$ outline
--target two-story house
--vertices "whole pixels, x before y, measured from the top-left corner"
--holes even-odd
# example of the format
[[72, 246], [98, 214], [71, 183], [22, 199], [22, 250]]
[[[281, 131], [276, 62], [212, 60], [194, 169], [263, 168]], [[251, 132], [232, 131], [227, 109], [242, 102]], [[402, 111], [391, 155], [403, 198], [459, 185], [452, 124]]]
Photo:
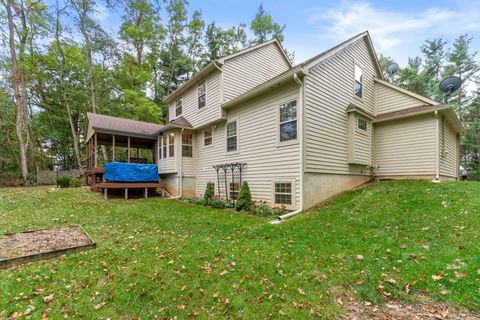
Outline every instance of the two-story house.
[[[245, 49], [212, 62], [166, 98], [165, 102], [169, 105], [169, 124], [159, 127], [156, 160], [159, 166], [159, 175], [167, 190], [174, 195], [202, 195], [208, 182], [214, 183], [216, 193], [223, 197], [235, 197], [239, 189], [239, 180], [248, 181], [254, 200], [267, 202], [273, 206], [283, 205], [290, 209], [306, 209], [338, 193], [360, 185], [375, 177], [382, 178], [419, 178], [437, 181], [457, 179], [459, 163], [459, 137], [463, 131], [461, 123], [451, 108], [393, 85], [384, 79], [368, 32], [364, 32], [295, 66], [291, 62], [279, 43], [274, 40]], [[226, 169], [217, 170], [219, 165], [242, 163], [241, 178], [237, 170], [233, 175]]]

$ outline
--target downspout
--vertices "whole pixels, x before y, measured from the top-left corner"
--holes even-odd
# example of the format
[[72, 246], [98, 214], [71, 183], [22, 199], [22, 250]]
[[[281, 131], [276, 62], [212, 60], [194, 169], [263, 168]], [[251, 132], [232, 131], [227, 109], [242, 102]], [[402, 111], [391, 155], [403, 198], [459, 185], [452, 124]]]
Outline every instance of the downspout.
[[436, 122], [436, 126], [435, 133], [436, 131], [435, 146], [435, 179], [432, 180], [432, 182], [437, 183], [441, 182], [440, 181], [440, 175], [439, 160], [440, 156], [439, 151], [440, 153], [439, 140], [439, 121], [438, 110], [436, 110], [434, 114], [435, 114]]
[[182, 128], [180, 133], [179, 142], [180, 147], [179, 158], [179, 168], [180, 182], [179, 191], [180, 189], [179, 196], [177, 197], [181, 198], [183, 195], [183, 166], [182, 143], [182, 137], [184, 129], [185, 128]]
[[295, 216], [303, 211], [304, 205], [304, 159], [304, 146], [303, 142], [304, 134], [303, 130], [304, 122], [304, 117], [303, 119], [304, 112], [303, 108], [304, 100], [304, 84], [299, 78], [297, 73], [294, 73], [293, 78], [295, 82], [299, 85], [299, 101], [298, 105], [299, 123], [298, 130], [299, 128], [300, 152], [300, 209], [280, 216], [276, 220], [270, 221], [270, 224], [280, 224], [285, 220], [291, 217]]

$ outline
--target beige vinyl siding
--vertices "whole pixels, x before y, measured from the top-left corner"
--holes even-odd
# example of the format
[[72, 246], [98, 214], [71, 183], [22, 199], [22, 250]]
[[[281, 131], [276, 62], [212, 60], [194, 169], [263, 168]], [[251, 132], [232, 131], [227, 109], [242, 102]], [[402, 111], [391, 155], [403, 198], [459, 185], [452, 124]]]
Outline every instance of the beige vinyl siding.
[[[190, 122], [193, 127], [198, 127], [221, 117], [220, 96], [220, 91], [221, 74], [218, 70], [209, 75], [206, 79], [201, 79], [183, 94], [182, 99], [183, 104], [182, 109], [182, 116]], [[205, 80], [206, 86], [206, 106], [200, 109], [199, 110], [198, 105], [197, 85]], [[175, 101], [169, 105], [169, 121], [176, 119], [175, 105]]]
[[[195, 137], [195, 132], [191, 131], [184, 131], [184, 133], [192, 133], [192, 145], [193, 149], [192, 153], [192, 157], [181, 157], [182, 165], [182, 175], [185, 176], [190, 177], [194, 177], [195, 175], [195, 160], [196, 162], [195, 153], [196, 146]], [[180, 146], [179, 147], [179, 151], [178, 155], [181, 156], [182, 154], [182, 145], [181, 147], [182, 140], [180, 134], [179, 135], [180, 137], [179, 142]]]
[[375, 98], [376, 114], [388, 113], [405, 109], [427, 105], [425, 101], [420, 100], [401, 92], [377, 82], [375, 82]]
[[288, 70], [290, 67], [283, 54], [274, 42], [265, 46], [227, 60], [222, 68], [223, 72], [224, 94], [224, 102], [232, 99], [247, 91]]
[[[305, 78], [305, 172], [348, 174], [367, 174], [365, 166], [348, 165], [348, 147], [347, 140], [348, 124], [346, 109], [351, 102], [371, 113], [374, 113], [374, 86], [373, 77], [377, 75], [366, 41], [362, 39], [323, 63], [309, 70], [309, 74]], [[356, 62], [363, 70], [363, 100], [354, 96], [354, 66]], [[371, 140], [371, 131], [368, 136]]]
[[444, 125], [440, 124], [440, 155], [441, 153], [440, 162], [440, 175], [443, 176], [453, 177], [457, 177], [458, 168], [457, 167], [457, 140], [456, 133], [448, 122], [445, 118], [441, 118], [441, 121], [443, 121]]
[[379, 166], [377, 174], [381, 176], [385, 176], [406, 175], [410, 176], [417, 175], [435, 175], [436, 139], [436, 120], [433, 114], [429, 115], [407, 118], [379, 123], [375, 125], [375, 166]]
[[[226, 122], [217, 124], [213, 132], [213, 144], [209, 146], [203, 146], [203, 130], [198, 130], [196, 135], [197, 151], [197, 195], [203, 194], [207, 182], [215, 182], [215, 194], [217, 192], [216, 172], [212, 165], [234, 162], [246, 162], [247, 166], [242, 174], [243, 180], [249, 183], [252, 196], [255, 201], [264, 201], [271, 203], [273, 195], [273, 181], [288, 182], [292, 181], [296, 209], [300, 206], [300, 143], [288, 143], [283, 145], [278, 143], [279, 127], [278, 120], [279, 104], [298, 99], [298, 86], [284, 86], [270, 93], [249, 101], [242, 105], [229, 110], [227, 117], [229, 121], [237, 119], [238, 152], [226, 153]], [[228, 175], [229, 183], [232, 177]], [[225, 183], [222, 178], [221, 186]], [[221, 196], [225, 196], [224, 189]]]

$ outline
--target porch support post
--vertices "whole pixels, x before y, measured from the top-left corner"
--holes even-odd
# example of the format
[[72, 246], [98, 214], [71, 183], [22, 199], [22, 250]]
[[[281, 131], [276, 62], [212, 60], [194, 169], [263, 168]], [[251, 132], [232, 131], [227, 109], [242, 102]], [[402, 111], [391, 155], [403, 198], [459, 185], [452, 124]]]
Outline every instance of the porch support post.
[[98, 144], [97, 146], [98, 141], [97, 138], [97, 133], [95, 133], [94, 136], [94, 167], [97, 167], [98, 164], [97, 153]]
[[115, 162], [115, 140], [116, 138], [115, 133], [112, 137], [112, 161]]
[[[130, 140], [130, 136], [128, 136], [127, 142], [128, 148], [127, 146], [128, 150], [128, 158], [127, 162], [130, 163], [131, 154], [131, 150], [130, 146], [131, 142]], [[129, 192], [125, 193], [128, 194], [128, 193]]]

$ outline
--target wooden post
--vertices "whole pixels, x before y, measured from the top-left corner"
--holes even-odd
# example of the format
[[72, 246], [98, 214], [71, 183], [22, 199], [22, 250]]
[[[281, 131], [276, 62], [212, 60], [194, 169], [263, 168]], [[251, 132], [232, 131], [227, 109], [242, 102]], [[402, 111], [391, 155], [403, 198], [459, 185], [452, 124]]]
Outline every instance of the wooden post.
[[128, 188], [125, 188], [125, 196], [124, 194], [126, 201], [128, 198]]
[[144, 198], [147, 199], [148, 197], [148, 190], [147, 186], [144, 190]]
[[104, 199], [107, 200], [108, 200], [108, 188], [105, 188], [104, 191]]
[[97, 140], [97, 133], [95, 133], [94, 136], [94, 167], [97, 167], [98, 166], [97, 151], [98, 146], [97, 143], [98, 143]]
[[136, 153], [136, 157], [139, 158], [140, 156], [140, 151], [139, 153], [140, 148], [137, 147]]
[[127, 146], [128, 150], [128, 158], [127, 162], [130, 163], [131, 152], [130, 143], [130, 136], [128, 136], [127, 142], [128, 148]]
[[112, 137], [112, 161], [115, 162], [115, 140], [116, 136], [114, 134]]

